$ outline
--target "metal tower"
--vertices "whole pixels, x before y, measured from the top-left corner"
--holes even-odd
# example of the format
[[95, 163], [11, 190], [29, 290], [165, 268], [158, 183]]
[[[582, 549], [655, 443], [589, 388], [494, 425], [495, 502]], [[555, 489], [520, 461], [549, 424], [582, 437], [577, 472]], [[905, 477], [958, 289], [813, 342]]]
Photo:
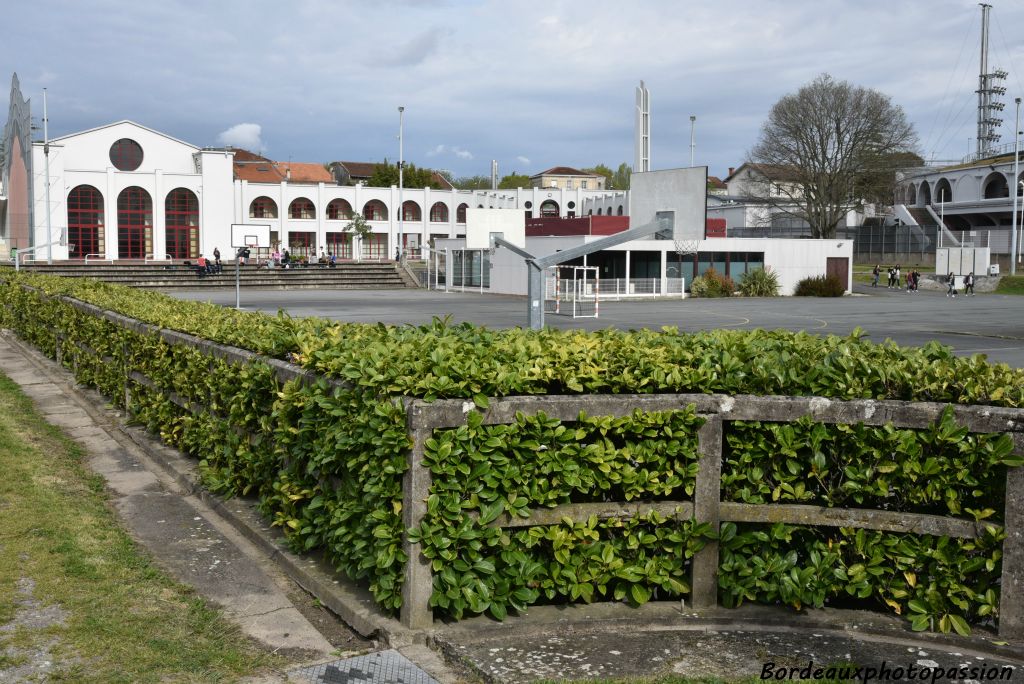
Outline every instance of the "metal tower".
[[1007, 72], [999, 68], [990, 73], [988, 63], [988, 36], [990, 4], [980, 3], [982, 11], [981, 46], [978, 97], [977, 144], [977, 157], [982, 158], [990, 155], [1001, 136], [998, 132], [1004, 121], [998, 115], [1006, 105], [998, 99], [1006, 93], [1006, 88], [998, 84], [1007, 77]]

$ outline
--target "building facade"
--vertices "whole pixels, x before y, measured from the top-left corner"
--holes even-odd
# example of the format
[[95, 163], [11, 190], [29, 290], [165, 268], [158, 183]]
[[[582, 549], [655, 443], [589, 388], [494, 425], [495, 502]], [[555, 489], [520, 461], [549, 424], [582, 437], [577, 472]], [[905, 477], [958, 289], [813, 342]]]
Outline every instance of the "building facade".
[[[59, 242], [51, 248], [53, 259], [184, 259], [230, 249], [231, 224], [269, 225], [272, 239], [298, 256], [332, 252], [343, 258], [389, 259], [400, 243], [415, 257], [434, 239], [465, 235], [465, 212], [469, 207], [521, 209], [528, 217], [629, 214], [628, 193], [565, 187], [536, 187], [507, 190], [437, 190], [429, 188], [379, 188], [362, 185], [339, 185], [335, 176], [321, 165], [275, 163], [253, 154], [229, 149], [203, 149], [127, 120], [50, 140], [49, 148], [50, 200], [48, 208], [42, 182], [22, 189], [33, 216], [25, 221], [24, 247]], [[344, 231], [355, 212], [364, 215], [373, 233], [363, 244]], [[42, 170], [45, 160], [43, 143], [31, 143], [30, 168]], [[50, 218], [50, 235], [45, 234], [47, 210]], [[399, 194], [405, 208], [399, 221]]]

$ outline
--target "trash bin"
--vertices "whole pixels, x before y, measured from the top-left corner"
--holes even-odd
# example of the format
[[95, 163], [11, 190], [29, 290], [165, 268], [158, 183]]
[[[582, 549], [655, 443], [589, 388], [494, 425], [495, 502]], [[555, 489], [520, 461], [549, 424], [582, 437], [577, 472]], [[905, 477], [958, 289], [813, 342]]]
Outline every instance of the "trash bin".
[[988, 276], [998, 276], [1000, 273], [1000, 267], [998, 263], [993, 263], [995, 264], [990, 264], [988, 271]]

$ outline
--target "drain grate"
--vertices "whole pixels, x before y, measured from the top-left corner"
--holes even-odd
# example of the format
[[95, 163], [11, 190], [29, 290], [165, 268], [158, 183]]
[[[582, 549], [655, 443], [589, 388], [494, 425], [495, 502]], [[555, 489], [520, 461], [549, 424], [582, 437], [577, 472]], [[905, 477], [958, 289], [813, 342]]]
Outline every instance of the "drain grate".
[[295, 677], [304, 678], [312, 684], [440, 684], [396, 650], [386, 650], [352, 658], [323, 663], [318, 665], [294, 670], [289, 674]]

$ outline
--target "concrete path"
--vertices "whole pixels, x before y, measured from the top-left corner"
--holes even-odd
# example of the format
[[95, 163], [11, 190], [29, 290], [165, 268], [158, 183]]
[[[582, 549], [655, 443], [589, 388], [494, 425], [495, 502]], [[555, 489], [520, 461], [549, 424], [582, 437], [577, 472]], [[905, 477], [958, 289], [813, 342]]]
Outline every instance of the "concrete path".
[[84, 447], [89, 455], [87, 466], [106, 480], [113, 504], [131, 535], [151, 552], [157, 563], [177, 579], [196, 588], [205, 597], [224, 607], [227, 616], [239, 624], [245, 633], [275, 650], [292, 650], [310, 659], [326, 657], [333, 647], [292, 604], [268, 569], [253, 560], [258, 556], [240, 536], [222, 523], [195, 497], [183, 496], [170, 479], [163, 477], [144, 453], [111, 425], [97, 405], [82, 401], [83, 397], [69, 385], [69, 377], [59, 369], [22, 352], [6, 334], [0, 337], [0, 369], [22, 388], [49, 422], [62, 428], [67, 435]]

